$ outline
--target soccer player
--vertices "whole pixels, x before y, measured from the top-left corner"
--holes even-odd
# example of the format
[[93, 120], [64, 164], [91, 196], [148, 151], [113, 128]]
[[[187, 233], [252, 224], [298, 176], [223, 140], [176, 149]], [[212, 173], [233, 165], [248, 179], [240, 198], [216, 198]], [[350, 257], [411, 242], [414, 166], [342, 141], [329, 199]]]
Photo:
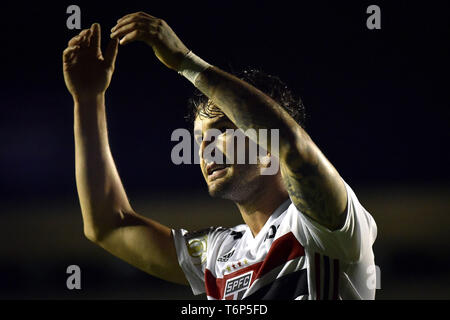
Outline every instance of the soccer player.
[[[103, 54], [100, 47], [100, 26], [96, 23], [70, 40], [63, 54], [63, 64], [65, 83], [74, 100], [74, 119], [76, 178], [86, 237], [118, 257], [154, 276], [173, 282], [190, 285], [194, 294], [206, 292], [208, 299], [375, 299], [375, 288], [368, 283], [370, 271], [374, 269], [374, 257], [372, 246], [376, 238], [377, 228], [373, 219], [360, 203], [353, 191], [306, 133], [299, 122], [303, 111], [301, 103], [293, 104], [288, 90], [275, 78], [256, 71], [245, 72], [241, 79], [207, 63], [187, 48], [165, 21], [142, 12], [125, 15], [111, 31], [111, 41]], [[106, 120], [105, 93], [112, 76], [119, 44], [124, 45], [134, 41], [143, 41], [151, 47], [159, 61], [186, 78], [204, 95], [194, 106], [194, 131], [199, 143], [200, 167], [211, 196], [229, 199], [236, 204], [245, 223], [232, 228], [213, 227], [195, 232], [172, 229], [135, 212], [129, 202], [109, 149]], [[272, 148], [273, 140], [266, 145], [268, 152], [264, 160], [256, 163], [222, 164], [203, 155], [212, 142], [226, 155], [231, 151], [222, 146], [230, 137], [225, 130], [238, 128], [244, 132], [249, 129], [279, 129], [279, 151]], [[266, 175], [261, 171], [275, 161], [279, 161], [279, 169], [276, 174]], [[213, 128], [222, 132], [215, 140], [207, 137]], [[265, 93], [254, 87], [259, 83], [266, 84]], [[248, 153], [248, 142], [244, 148], [235, 151]]]

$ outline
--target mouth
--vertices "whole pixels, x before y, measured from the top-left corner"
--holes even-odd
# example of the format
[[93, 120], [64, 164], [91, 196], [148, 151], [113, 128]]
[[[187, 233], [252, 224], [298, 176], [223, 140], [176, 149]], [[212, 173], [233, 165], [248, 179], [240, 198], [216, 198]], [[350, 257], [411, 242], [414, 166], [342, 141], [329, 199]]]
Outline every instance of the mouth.
[[212, 181], [221, 177], [225, 175], [227, 170], [229, 166], [228, 166], [224, 164], [219, 164], [211, 163], [213, 164], [209, 164], [206, 169], [207, 170], [208, 180], [211, 181]]

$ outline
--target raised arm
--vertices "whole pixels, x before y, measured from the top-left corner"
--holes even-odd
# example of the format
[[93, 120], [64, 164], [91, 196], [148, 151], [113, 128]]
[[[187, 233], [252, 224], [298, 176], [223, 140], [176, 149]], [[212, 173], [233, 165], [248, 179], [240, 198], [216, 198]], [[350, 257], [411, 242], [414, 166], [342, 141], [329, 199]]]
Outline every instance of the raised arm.
[[109, 85], [114, 69], [118, 45], [117, 40], [111, 40], [103, 56], [100, 46], [100, 26], [96, 23], [89, 29], [83, 30], [79, 35], [71, 39], [63, 54], [63, 66], [65, 83], [74, 100], [74, 124], [76, 181], [86, 237], [118, 257], [148, 273], [169, 281], [186, 284], [186, 280], [177, 260], [175, 248], [170, 229], [154, 221], [136, 213], [131, 207], [115, 165], [109, 146], [105, 110], [105, 92]]
[[279, 155], [281, 172], [283, 181], [294, 204], [300, 211], [331, 230], [341, 229], [345, 221], [345, 211], [347, 200], [347, 195], [345, 186], [337, 171], [327, 159], [305, 131], [279, 104], [265, 94], [249, 84], [215, 67], [210, 67], [199, 74], [195, 82], [196, 87], [206, 95], [214, 104], [220, 108], [237, 127], [246, 130], [250, 128], [259, 129], [278, 129], [280, 138], [279, 145]]
[[[216, 106], [220, 108], [237, 127], [245, 131], [249, 128], [260, 129], [278, 129], [280, 134], [280, 151], [278, 155], [283, 179], [290, 196], [297, 208], [302, 212], [331, 230], [339, 229], [345, 221], [345, 211], [347, 200], [346, 188], [338, 173], [303, 129], [279, 104], [253, 86], [214, 66], [209, 66], [202, 72], [198, 73], [205, 68], [205, 62], [193, 58], [189, 63], [185, 63], [188, 50], [165, 21], [142, 12], [126, 15], [118, 21], [117, 25], [111, 30], [111, 37], [120, 39], [120, 44], [124, 44], [138, 40], [143, 41], [152, 47], [158, 59], [168, 67], [174, 70], [186, 72], [196, 87], [207, 96]], [[186, 65], [192, 70], [185, 70]]]

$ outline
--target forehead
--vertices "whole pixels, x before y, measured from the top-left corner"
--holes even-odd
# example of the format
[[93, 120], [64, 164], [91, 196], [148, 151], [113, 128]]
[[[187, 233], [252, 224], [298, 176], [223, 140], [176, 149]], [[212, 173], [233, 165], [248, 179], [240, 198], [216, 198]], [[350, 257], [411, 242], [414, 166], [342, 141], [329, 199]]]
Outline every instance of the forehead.
[[210, 128], [214, 128], [221, 125], [227, 124], [231, 126], [234, 124], [229, 120], [228, 116], [222, 115], [216, 117], [210, 118], [199, 115], [197, 115], [194, 122], [194, 132], [203, 132], [209, 129]]

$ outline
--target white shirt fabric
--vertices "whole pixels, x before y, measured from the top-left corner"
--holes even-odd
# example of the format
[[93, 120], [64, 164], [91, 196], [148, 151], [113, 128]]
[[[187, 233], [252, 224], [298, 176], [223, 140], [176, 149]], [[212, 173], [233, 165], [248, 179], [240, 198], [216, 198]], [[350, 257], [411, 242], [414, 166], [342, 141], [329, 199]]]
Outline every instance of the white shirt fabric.
[[347, 211], [345, 224], [340, 230], [331, 231], [300, 212], [289, 199], [275, 210], [255, 238], [247, 225], [243, 224], [232, 228], [214, 227], [191, 233], [183, 229], [172, 230], [179, 263], [189, 282], [194, 294], [206, 293], [208, 299], [225, 299], [236, 300], [240, 299], [257, 300], [292, 299], [326, 300], [330, 299], [375, 299], [375, 290], [370, 277], [375, 269], [374, 254], [372, 249], [377, 233], [376, 222], [360, 203], [352, 189], [344, 181], [347, 191]]

